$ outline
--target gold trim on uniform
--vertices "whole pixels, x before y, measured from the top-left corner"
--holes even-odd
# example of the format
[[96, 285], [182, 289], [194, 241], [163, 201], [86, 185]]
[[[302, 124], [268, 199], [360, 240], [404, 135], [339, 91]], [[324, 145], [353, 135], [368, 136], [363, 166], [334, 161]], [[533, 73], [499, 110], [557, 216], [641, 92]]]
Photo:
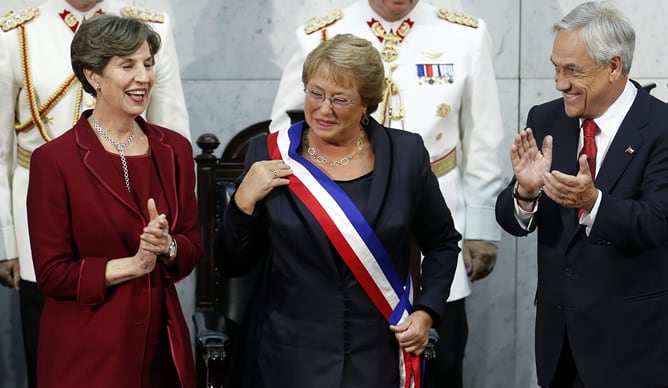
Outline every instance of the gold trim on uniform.
[[304, 28], [305, 34], [309, 35], [333, 24], [342, 18], [343, 14], [341, 10], [337, 9], [338, 10], [334, 10], [323, 16], [317, 17], [313, 17], [309, 19], [305, 22]]
[[0, 20], [0, 28], [6, 32], [18, 27], [30, 21], [36, 17], [39, 16], [40, 12], [38, 8], [34, 7], [30, 7], [14, 12], [10, 12], [3, 16]]
[[451, 112], [451, 108], [448, 104], [444, 103], [442, 103], [438, 105], [436, 115], [440, 117], [444, 117], [448, 116]]
[[131, 17], [142, 20], [147, 22], [160, 23], [164, 23], [165, 19], [165, 15], [164, 12], [159, 11], [146, 8], [129, 6], [125, 6], [120, 10], [121, 15], [125, 17]]
[[410, 18], [405, 19], [397, 29], [396, 35], [392, 30], [388, 33], [379, 21], [374, 18], [367, 22], [367, 23], [374, 34], [384, 46], [380, 52], [381, 56], [384, 61], [389, 63], [394, 61], [398, 56], [398, 50], [396, 45], [400, 43], [410, 31], [414, 23]]
[[78, 21], [75, 16], [71, 13], [67, 12], [63, 17], [63, 19], [68, 27], [73, 28], [77, 26], [78, 22]]
[[30, 169], [30, 163], [32, 154], [33, 153], [19, 146], [17, 146], [17, 164], [22, 167], [26, 169]]
[[447, 174], [453, 170], [456, 166], [456, 148], [454, 148], [440, 158], [432, 162], [431, 163], [431, 168], [434, 174], [439, 178]]
[[450, 22], [463, 25], [474, 28], [478, 28], [478, 18], [472, 16], [460, 11], [458, 11], [443, 7], [438, 9], [437, 13], [438, 17]]

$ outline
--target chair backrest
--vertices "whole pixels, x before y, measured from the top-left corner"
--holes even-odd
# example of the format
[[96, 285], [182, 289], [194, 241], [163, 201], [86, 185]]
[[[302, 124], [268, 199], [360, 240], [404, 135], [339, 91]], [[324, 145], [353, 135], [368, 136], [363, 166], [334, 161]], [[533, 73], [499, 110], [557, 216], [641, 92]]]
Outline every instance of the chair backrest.
[[[213, 254], [214, 239], [225, 208], [234, 192], [238, 178], [244, 169], [244, 160], [249, 142], [253, 137], [269, 132], [269, 119], [251, 125], [238, 132], [223, 150], [220, 158], [214, 155], [220, 143], [214, 134], [203, 134], [197, 140], [201, 153], [195, 157], [197, 168], [197, 182], [198, 212], [204, 255], [197, 267], [196, 305], [199, 318], [205, 316], [216, 322], [218, 327], [198, 328], [198, 332], [204, 330], [224, 331], [224, 337], [229, 339], [224, 363], [215, 367], [214, 372], [209, 365], [204, 365], [200, 353], [197, 358], [198, 382], [207, 381], [223, 382], [226, 388], [240, 387], [243, 357], [243, 350], [240, 346], [244, 330], [242, 326], [247, 306], [254, 289], [259, 267], [244, 276], [233, 278], [224, 278]], [[302, 111], [287, 111], [292, 122], [303, 120], [304, 116]]]
[[[229, 303], [236, 303], [237, 299], [224, 304], [222, 288], [223, 284], [219, 269], [213, 256], [213, 240], [224, 209], [235, 189], [236, 180], [243, 171], [243, 164], [249, 141], [254, 137], [269, 131], [269, 120], [264, 120], [246, 127], [237, 133], [223, 150], [220, 159], [214, 155], [220, 143], [214, 134], [204, 134], [199, 137], [196, 142], [201, 151], [195, 158], [197, 166], [197, 182], [198, 212], [204, 255], [197, 268], [196, 304], [199, 310], [222, 312], [230, 308]], [[287, 112], [292, 123], [305, 119], [302, 110], [291, 110]]]

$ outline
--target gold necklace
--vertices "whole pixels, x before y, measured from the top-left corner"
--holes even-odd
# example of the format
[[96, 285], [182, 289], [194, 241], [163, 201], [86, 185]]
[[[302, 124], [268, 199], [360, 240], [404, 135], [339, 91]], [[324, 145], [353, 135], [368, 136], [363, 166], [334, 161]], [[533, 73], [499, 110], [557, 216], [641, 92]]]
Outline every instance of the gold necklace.
[[303, 146], [306, 150], [309, 157], [319, 163], [332, 167], [345, 166], [349, 165], [350, 161], [360, 154], [364, 149], [366, 141], [365, 133], [361, 131], [360, 137], [357, 142], [355, 151], [349, 156], [345, 156], [338, 160], [331, 161], [327, 159], [318, 153], [315, 148], [311, 146], [308, 140], [308, 131], [304, 131], [302, 139]]

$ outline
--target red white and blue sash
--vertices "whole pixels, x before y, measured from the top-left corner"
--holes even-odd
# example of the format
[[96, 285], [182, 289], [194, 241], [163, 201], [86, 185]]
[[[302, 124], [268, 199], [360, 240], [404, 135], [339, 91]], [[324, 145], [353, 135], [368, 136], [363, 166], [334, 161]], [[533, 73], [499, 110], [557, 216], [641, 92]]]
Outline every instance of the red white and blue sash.
[[[288, 187], [312, 213], [335, 248], [377, 308], [392, 326], [402, 323], [412, 311], [413, 293], [413, 284], [409, 273], [404, 285], [382, 243], [356, 206], [344, 191], [316, 166], [297, 152], [302, 136], [302, 121], [289, 128], [269, 135], [268, 140], [268, 148], [271, 159], [284, 161], [293, 170]], [[399, 349], [400, 371], [400, 388], [419, 388], [421, 384], [421, 357], [412, 355]]]

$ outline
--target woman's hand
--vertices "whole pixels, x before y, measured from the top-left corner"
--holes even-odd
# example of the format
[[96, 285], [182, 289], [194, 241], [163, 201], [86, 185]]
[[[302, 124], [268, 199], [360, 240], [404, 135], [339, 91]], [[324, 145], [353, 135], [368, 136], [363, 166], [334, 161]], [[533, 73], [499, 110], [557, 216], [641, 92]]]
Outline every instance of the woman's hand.
[[237, 207], [246, 214], [252, 214], [256, 204], [267, 196], [275, 187], [282, 186], [289, 184], [288, 176], [292, 174], [291, 168], [282, 161], [272, 160], [268, 161], [259, 161], [254, 163], [250, 168], [236, 191], [234, 198]]
[[407, 352], [416, 355], [420, 355], [424, 350], [429, 340], [429, 332], [433, 322], [431, 316], [426, 312], [422, 310], [418, 310], [410, 314], [404, 323], [396, 326], [391, 325], [390, 330], [394, 332], [397, 340], [401, 348]]
[[143, 229], [143, 233], [140, 237], [143, 248], [157, 256], [166, 264], [170, 264], [174, 262], [177, 257], [168, 257], [172, 240], [172, 237], [169, 233], [169, 224], [164, 214], [159, 214], [155, 202], [153, 198], [148, 198], [147, 207], [150, 220], [147, 226]]
[[157, 255], [148, 250], [147, 242], [140, 240], [140, 245], [135, 255], [128, 257], [112, 259], [107, 262], [105, 274], [105, 285], [108, 287], [125, 282], [129, 280], [143, 276], [151, 272], [155, 269], [157, 259]]
[[147, 243], [141, 240], [140, 246], [137, 252], [133, 257], [136, 267], [138, 272], [136, 277], [140, 277], [153, 271], [155, 268], [157, 260], [157, 255], [151, 252], [147, 248]]

